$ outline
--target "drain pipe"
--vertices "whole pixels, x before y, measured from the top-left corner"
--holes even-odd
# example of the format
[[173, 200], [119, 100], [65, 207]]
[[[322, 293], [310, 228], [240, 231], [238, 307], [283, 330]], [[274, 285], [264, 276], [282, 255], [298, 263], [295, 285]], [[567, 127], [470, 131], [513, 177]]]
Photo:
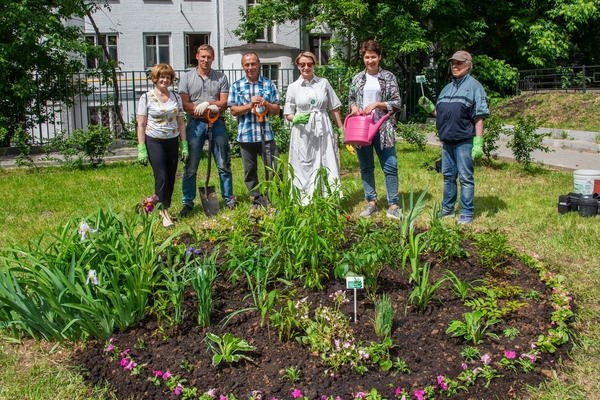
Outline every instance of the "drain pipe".
[[217, 59], [218, 69], [222, 69], [222, 61], [221, 40], [221, 23], [220, 18], [221, 20], [220, 5], [220, 1], [216, 0], [217, 18]]

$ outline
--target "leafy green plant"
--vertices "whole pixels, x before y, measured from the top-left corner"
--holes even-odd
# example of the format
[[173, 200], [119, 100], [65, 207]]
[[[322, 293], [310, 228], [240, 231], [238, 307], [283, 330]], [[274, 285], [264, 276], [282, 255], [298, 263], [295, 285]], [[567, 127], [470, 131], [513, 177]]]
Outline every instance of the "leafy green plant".
[[210, 316], [213, 309], [212, 287], [217, 276], [216, 259], [218, 253], [218, 249], [211, 254], [205, 257], [195, 257], [190, 255], [187, 263], [189, 271], [190, 282], [197, 296], [197, 305], [198, 309], [197, 320], [198, 326], [203, 327], [209, 326], [211, 321]]
[[424, 312], [427, 308], [433, 297], [437, 291], [445, 281], [445, 278], [440, 279], [433, 283], [429, 283], [430, 267], [430, 263], [424, 263], [418, 267], [411, 275], [415, 285], [411, 291], [408, 298], [408, 303], [416, 307], [419, 311]]
[[450, 322], [446, 332], [447, 333], [454, 337], [462, 337], [465, 341], [473, 343], [475, 345], [482, 343], [486, 336], [496, 339], [499, 337], [495, 334], [489, 331], [491, 326], [499, 322], [498, 320], [486, 319], [482, 311], [475, 311], [463, 314], [464, 321], [454, 320]]
[[280, 179], [276, 178], [269, 183], [268, 193], [273, 206], [279, 211], [269, 218], [265, 218], [261, 226], [261, 232], [265, 246], [272, 253], [278, 251], [277, 264], [281, 266], [285, 278], [291, 280], [298, 279], [303, 280], [305, 287], [319, 289], [323, 288], [323, 279], [328, 277], [333, 265], [338, 258], [339, 250], [345, 240], [344, 229], [344, 215], [340, 205], [339, 192], [327, 182], [327, 171], [322, 168], [317, 173], [315, 180], [315, 191], [311, 202], [303, 206], [300, 200], [300, 193], [291, 183], [293, 179], [292, 171], [288, 174], [284, 173]]
[[439, 256], [441, 262], [446, 262], [452, 259], [457, 259], [467, 257], [468, 253], [462, 244], [464, 237], [464, 233], [459, 228], [450, 226], [443, 223], [437, 215], [438, 214], [435, 209], [433, 214], [437, 216], [432, 219], [429, 229], [426, 232], [426, 244], [427, 248]]
[[511, 150], [517, 162], [523, 166], [526, 170], [530, 169], [532, 161], [533, 161], [532, 156], [533, 151], [538, 150], [545, 152], [551, 152], [550, 147], [543, 145], [543, 138], [550, 136], [550, 133], [540, 133], [536, 132], [538, 125], [533, 117], [520, 117], [517, 121], [513, 129], [510, 133], [510, 138], [507, 145]]
[[406, 123], [399, 123], [396, 128], [396, 134], [407, 142], [407, 143], [416, 147], [418, 151], [424, 151], [426, 147], [427, 143], [427, 138], [426, 133], [422, 130], [420, 130], [414, 122], [410, 122]]
[[470, 346], [466, 346], [461, 352], [460, 354], [465, 360], [470, 361], [476, 360], [480, 359], [481, 355], [479, 350], [475, 347]]
[[392, 305], [390, 296], [384, 292], [375, 303], [375, 317], [373, 323], [375, 332], [378, 337], [383, 338], [390, 337], [392, 329], [394, 316], [394, 310]]
[[255, 350], [255, 346], [250, 345], [246, 340], [236, 337], [230, 333], [226, 333], [221, 337], [207, 331], [206, 335], [208, 346], [213, 353], [212, 362], [212, 366], [219, 366], [222, 362], [229, 363], [234, 363], [244, 359], [253, 363], [253, 359], [247, 354]]
[[295, 367], [286, 367], [284, 370], [284, 377], [288, 379], [292, 385], [295, 385], [300, 380], [301, 372], [299, 368]]
[[472, 237], [480, 259], [481, 267], [489, 269], [493, 269], [501, 267], [505, 265], [507, 258], [506, 256], [514, 253], [508, 245], [508, 241], [507, 236], [495, 230], [491, 230], [487, 232], [474, 234]]
[[502, 335], [507, 338], [512, 339], [513, 339], [519, 336], [520, 335], [520, 331], [515, 327], [508, 327], [503, 330]]
[[297, 300], [294, 293], [285, 299], [285, 303], [277, 310], [272, 313], [270, 317], [270, 323], [278, 332], [279, 339], [285, 341], [289, 340], [295, 337], [303, 331], [302, 326], [302, 322], [308, 315], [310, 305], [306, 298]]
[[451, 282], [451, 288], [458, 298], [460, 298], [463, 302], [468, 299], [473, 286], [469, 283], [460, 279], [454, 272], [450, 270], [446, 270], [444, 275], [447, 280]]
[[52, 158], [55, 161], [58, 161], [72, 167], [82, 167], [87, 162], [93, 166], [97, 166], [103, 163], [104, 157], [111, 145], [113, 140], [112, 135], [109, 129], [101, 125], [89, 125], [87, 131], [80, 129], [75, 130], [69, 135], [63, 132], [52, 138], [46, 148], [48, 159], [52, 157], [48, 154], [52, 151], [58, 151], [64, 158]]
[[0, 257], [0, 302], [14, 333], [23, 332], [32, 337], [52, 340], [81, 339], [89, 337], [106, 338], [116, 329], [123, 330], [135, 324], [144, 317], [149, 296], [155, 286], [158, 275], [157, 270], [163, 265], [159, 255], [172, 245], [173, 235], [158, 244], [154, 234], [155, 218], [138, 215], [123, 216], [110, 211], [99, 211], [82, 222], [77, 219], [70, 220], [57, 235], [30, 243], [27, 248], [15, 248], [5, 252]]
[[[256, 265], [252, 273], [246, 272], [248, 286], [250, 290], [254, 305], [260, 316], [260, 325], [263, 326], [268, 314], [274, 306], [281, 292], [277, 289], [269, 289], [274, 281], [273, 266], [280, 252], [276, 251], [269, 259], [261, 258], [262, 263]], [[290, 284], [288, 281], [286, 284]]]
[[491, 162], [494, 153], [499, 147], [497, 143], [501, 136], [509, 134], [509, 130], [503, 127], [504, 124], [502, 119], [497, 116], [491, 115], [485, 122], [483, 150], [486, 162], [489, 164]]

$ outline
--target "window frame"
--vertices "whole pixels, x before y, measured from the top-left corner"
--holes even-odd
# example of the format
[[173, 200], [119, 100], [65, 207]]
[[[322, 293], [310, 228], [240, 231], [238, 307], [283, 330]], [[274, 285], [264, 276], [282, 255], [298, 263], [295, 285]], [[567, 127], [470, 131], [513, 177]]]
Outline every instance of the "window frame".
[[[160, 32], [152, 33], [145, 32], [143, 35], [143, 46], [144, 68], [146, 69], [150, 68], [154, 65], [160, 63], [170, 64], [171, 56], [171, 33]], [[148, 61], [148, 57], [149, 53], [148, 50], [150, 47], [154, 47], [154, 58], [155, 62], [149, 65]], [[161, 59], [161, 54], [160, 49], [167, 47], [167, 60]], [[153, 45], [148, 44], [148, 38], [153, 37], [155, 40], [155, 44]], [[166, 37], [167, 41], [166, 45], [160, 43], [160, 39]]]

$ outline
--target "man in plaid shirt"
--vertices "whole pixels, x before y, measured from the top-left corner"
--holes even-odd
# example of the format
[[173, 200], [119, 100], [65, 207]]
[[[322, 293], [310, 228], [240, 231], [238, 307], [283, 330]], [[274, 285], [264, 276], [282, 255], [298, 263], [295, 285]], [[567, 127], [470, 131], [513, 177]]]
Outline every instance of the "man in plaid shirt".
[[[239, 142], [245, 177], [245, 183], [248, 189], [254, 205], [266, 207], [268, 203], [265, 196], [261, 195], [259, 188], [257, 155], [261, 154], [265, 168], [273, 168], [272, 162], [277, 153], [274, 137], [268, 118], [269, 115], [278, 115], [280, 111], [279, 98], [276, 86], [268, 79], [260, 74], [261, 67], [258, 55], [252, 51], [242, 55], [242, 65], [246, 76], [232, 83], [228, 97], [228, 105], [233, 116], [237, 117], [238, 123], [237, 141]], [[266, 112], [264, 122], [260, 123], [258, 118], [254, 111]]]

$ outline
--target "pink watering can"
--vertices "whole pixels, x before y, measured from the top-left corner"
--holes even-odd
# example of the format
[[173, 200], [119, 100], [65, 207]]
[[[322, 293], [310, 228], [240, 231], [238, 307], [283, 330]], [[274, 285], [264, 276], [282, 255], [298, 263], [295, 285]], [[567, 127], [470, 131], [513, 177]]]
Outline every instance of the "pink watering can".
[[386, 121], [393, 113], [388, 113], [383, 116], [375, 123], [374, 120], [374, 113], [366, 115], [348, 115], [344, 122], [344, 143], [347, 144], [359, 146], [367, 146], [371, 144], [373, 139], [377, 133], [382, 123]]

